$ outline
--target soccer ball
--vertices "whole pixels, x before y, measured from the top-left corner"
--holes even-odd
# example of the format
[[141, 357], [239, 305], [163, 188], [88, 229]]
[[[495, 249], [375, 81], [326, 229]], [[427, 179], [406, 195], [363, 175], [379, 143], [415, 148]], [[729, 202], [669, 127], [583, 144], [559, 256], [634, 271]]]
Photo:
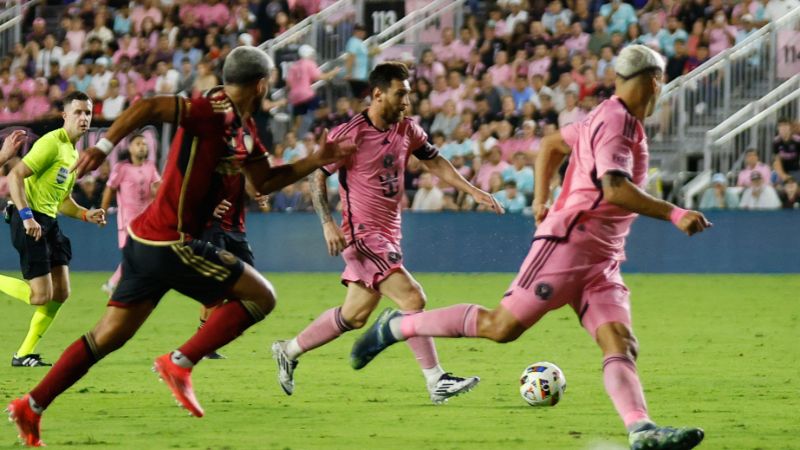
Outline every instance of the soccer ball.
[[520, 378], [520, 393], [523, 399], [531, 406], [554, 406], [559, 402], [566, 389], [566, 379], [561, 369], [553, 363], [545, 362], [537, 362], [525, 368]]

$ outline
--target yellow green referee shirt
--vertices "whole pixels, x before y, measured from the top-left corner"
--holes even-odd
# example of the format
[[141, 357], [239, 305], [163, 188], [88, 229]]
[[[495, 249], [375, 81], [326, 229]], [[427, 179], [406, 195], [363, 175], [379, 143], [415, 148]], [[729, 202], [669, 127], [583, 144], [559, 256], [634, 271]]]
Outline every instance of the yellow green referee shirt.
[[26, 196], [31, 209], [55, 218], [61, 204], [70, 193], [74, 185], [75, 173], [69, 170], [77, 161], [78, 153], [64, 128], [61, 128], [46, 134], [36, 141], [30, 151], [22, 160], [33, 173], [24, 180]]

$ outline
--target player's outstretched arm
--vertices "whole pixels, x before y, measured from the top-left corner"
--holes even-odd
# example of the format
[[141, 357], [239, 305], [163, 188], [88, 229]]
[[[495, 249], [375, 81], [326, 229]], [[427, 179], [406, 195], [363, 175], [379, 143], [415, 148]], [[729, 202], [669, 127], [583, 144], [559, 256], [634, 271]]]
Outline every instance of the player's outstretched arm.
[[77, 178], [81, 177], [86, 173], [99, 167], [117, 143], [130, 133], [148, 124], [157, 123], [175, 123], [180, 120], [182, 111], [186, 109], [186, 101], [178, 96], [159, 96], [151, 98], [139, 100], [131, 107], [125, 110], [113, 123], [104, 137], [94, 146], [82, 152], [73, 170], [77, 171]]
[[656, 198], [646, 193], [633, 183], [623, 174], [608, 172], [602, 178], [603, 197], [607, 202], [636, 213], [663, 220], [670, 221], [680, 230], [690, 236], [704, 230], [712, 225], [701, 212], [685, 210], [665, 201]]
[[543, 138], [541, 142], [535, 165], [535, 183], [534, 198], [532, 207], [537, 226], [543, 221], [547, 214], [547, 204], [550, 197], [550, 182], [556, 170], [560, 167], [563, 162], [565, 157], [571, 153], [571, 150], [562, 137], [561, 133], [553, 133]]
[[0, 166], [4, 165], [6, 162], [18, 153], [26, 138], [26, 132], [23, 130], [15, 130], [8, 135], [3, 141], [2, 149], [0, 147]]
[[62, 202], [59, 206], [59, 212], [65, 215], [82, 221], [96, 224], [101, 227], [106, 226], [105, 210], [102, 208], [97, 209], [91, 208], [86, 208], [82, 207], [75, 202], [71, 194], [70, 193]]
[[322, 170], [317, 170], [312, 176], [313, 178], [311, 183], [312, 201], [315, 211], [321, 222], [323, 229], [324, 236], [328, 250], [330, 256], [337, 256], [346, 246], [346, 240], [344, 235], [340, 228], [335, 222], [332, 217], [328, 201], [326, 182], [327, 176]]
[[245, 173], [248, 179], [261, 194], [268, 194], [276, 191], [305, 177], [318, 168], [337, 161], [351, 155], [357, 147], [346, 136], [333, 141], [327, 141], [327, 129], [320, 136], [319, 149], [310, 155], [291, 164], [274, 167], [270, 167], [265, 158], [245, 166]]
[[452, 165], [447, 159], [438, 154], [435, 158], [428, 160], [421, 160], [422, 164], [432, 173], [448, 184], [463, 192], [472, 196], [478, 204], [484, 205], [490, 208], [498, 214], [504, 214], [504, 209], [492, 195], [476, 187], [467, 181]]

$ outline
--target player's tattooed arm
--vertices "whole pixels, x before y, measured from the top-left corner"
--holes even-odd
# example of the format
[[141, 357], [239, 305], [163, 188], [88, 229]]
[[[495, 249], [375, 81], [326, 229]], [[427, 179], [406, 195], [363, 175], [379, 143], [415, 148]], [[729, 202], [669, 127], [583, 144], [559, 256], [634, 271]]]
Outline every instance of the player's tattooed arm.
[[319, 218], [322, 225], [333, 221], [327, 197], [326, 174], [321, 170], [317, 170], [316, 172], [312, 173], [311, 190], [312, 203], [315, 211]]

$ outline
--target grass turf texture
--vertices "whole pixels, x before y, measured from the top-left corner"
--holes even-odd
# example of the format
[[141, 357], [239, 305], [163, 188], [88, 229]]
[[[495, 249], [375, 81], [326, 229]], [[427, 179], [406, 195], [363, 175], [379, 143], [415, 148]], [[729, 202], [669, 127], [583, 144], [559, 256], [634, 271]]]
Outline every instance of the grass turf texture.
[[[194, 372], [194, 386], [207, 415], [202, 419], [191, 418], [175, 406], [165, 386], [149, 371], [153, 358], [180, 345], [198, 325], [198, 304], [171, 292], [132, 341], [94, 367], [87, 376], [54, 402], [43, 418], [43, 438], [51, 448], [348, 449], [371, 448], [434, 449], [625, 449], [626, 435], [601, 382], [601, 355], [568, 307], [550, 314], [513, 344], [499, 345], [484, 340], [438, 340], [438, 349], [444, 368], [459, 375], [480, 375], [483, 381], [475, 390], [440, 407], [430, 404], [417, 364], [406, 345], [396, 345], [358, 373], [348, 366], [349, 349], [359, 330], [303, 357], [296, 373], [296, 395], [287, 398], [278, 386], [269, 348], [272, 340], [291, 337], [327, 308], [341, 303], [345, 291], [334, 274], [270, 274], [279, 294], [278, 307], [272, 315], [222, 351], [230, 359], [202, 362]], [[630, 275], [625, 278], [633, 294], [634, 323], [641, 348], [639, 366], [651, 414], [660, 424], [704, 426], [707, 434], [703, 449], [798, 449], [796, 425], [800, 412], [800, 352], [797, 348], [800, 326], [800, 279], [796, 276], [716, 276]], [[106, 305], [99, 287], [108, 274], [74, 273], [72, 297], [37, 350], [52, 363], [61, 351], [94, 324]], [[512, 278], [505, 274], [418, 274], [432, 307], [468, 301], [494, 307]], [[31, 388], [45, 373], [47, 368], [12, 368], [9, 361], [25, 333], [33, 309], [2, 296], [3, 324], [0, 334], [6, 360], [0, 370], [0, 391], [3, 403]], [[563, 369], [569, 385], [558, 407], [538, 409], [527, 406], [518, 395], [518, 376], [527, 364], [541, 360], [553, 361]], [[15, 448], [16, 431], [11, 424], [3, 428], [0, 448]]]

